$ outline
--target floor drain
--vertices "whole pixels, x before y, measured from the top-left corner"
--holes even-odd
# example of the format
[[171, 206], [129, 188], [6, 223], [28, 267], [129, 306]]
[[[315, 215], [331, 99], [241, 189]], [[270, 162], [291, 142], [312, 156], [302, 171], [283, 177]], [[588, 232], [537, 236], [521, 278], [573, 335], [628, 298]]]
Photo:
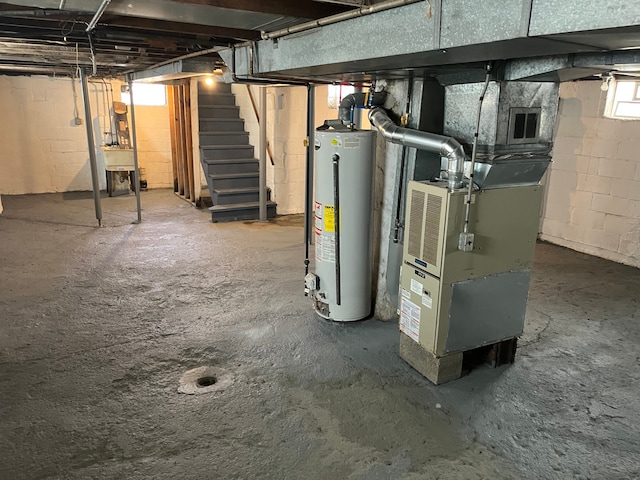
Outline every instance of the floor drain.
[[202, 377], [198, 378], [196, 382], [199, 387], [207, 387], [213, 385], [217, 382], [216, 378], [212, 376], [204, 376], [206, 377]]
[[224, 390], [233, 383], [233, 377], [230, 372], [220, 368], [208, 366], [203, 366], [185, 372], [180, 379], [178, 390], [179, 393], [190, 394], [199, 394], [210, 393]]

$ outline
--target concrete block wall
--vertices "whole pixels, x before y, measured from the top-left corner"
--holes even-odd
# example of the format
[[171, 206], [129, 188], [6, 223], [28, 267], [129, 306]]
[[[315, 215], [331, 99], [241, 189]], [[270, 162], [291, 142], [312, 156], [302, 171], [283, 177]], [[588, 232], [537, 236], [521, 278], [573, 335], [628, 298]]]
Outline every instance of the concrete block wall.
[[640, 121], [627, 121], [610, 119], [603, 116], [607, 93], [600, 90], [600, 82], [566, 82], [560, 86], [560, 107], [554, 142], [554, 159], [547, 180], [545, 206], [543, 212], [540, 237], [545, 240], [583, 252], [630, 265], [640, 267], [640, 151], [637, 146], [640, 135]]
[[[0, 76], [0, 128], [2, 132], [0, 139], [0, 193], [15, 194], [58, 192], [88, 190], [92, 189], [81, 87], [76, 79], [74, 86], [72, 79], [40, 76]], [[172, 186], [170, 138], [169, 140], [168, 107], [140, 107], [136, 109], [138, 131], [140, 166], [145, 168], [148, 182], [151, 188]], [[90, 85], [90, 97], [96, 146], [105, 141], [103, 133], [108, 122], [107, 103], [102, 85]], [[105, 189], [106, 185], [102, 152], [97, 149], [100, 188]], [[113, 82], [114, 99], [119, 100], [120, 83]], [[76, 110], [83, 123], [75, 126]]]
[[[304, 212], [304, 189], [306, 149], [303, 142], [306, 137], [306, 100], [307, 92], [305, 87], [267, 87], [267, 137], [273, 156], [274, 166], [267, 158], [267, 186], [271, 188], [273, 200], [278, 203], [277, 210], [279, 214], [291, 214]], [[256, 148], [256, 156], [258, 155], [259, 141], [259, 126], [249, 99], [246, 85], [233, 85], [232, 89], [236, 95], [236, 101], [240, 108], [240, 113], [245, 122], [245, 128], [250, 134], [250, 141]], [[337, 118], [337, 111], [328, 108], [328, 86], [315, 86], [315, 126], [320, 126], [327, 118]], [[259, 102], [259, 89], [264, 87], [250, 86], [257, 105]]]

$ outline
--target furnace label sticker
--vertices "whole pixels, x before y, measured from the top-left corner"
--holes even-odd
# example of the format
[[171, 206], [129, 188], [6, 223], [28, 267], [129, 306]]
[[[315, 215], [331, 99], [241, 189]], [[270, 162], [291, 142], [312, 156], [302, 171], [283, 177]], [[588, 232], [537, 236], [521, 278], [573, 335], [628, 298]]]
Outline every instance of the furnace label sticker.
[[400, 322], [400, 330], [415, 341], [419, 343], [419, 332], [421, 308], [406, 298], [403, 297], [401, 301]]
[[411, 279], [411, 291], [417, 294], [418, 295], [422, 295], [423, 291], [423, 284], [419, 282], [414, 279]]
[[321, 202], [315, 201], [314, 208], [314, 212], [316, 217], [322, 217], [322, 213], [323, 205]]
[[342, 147], [342, 142], [340, 138], [334, 138], [331, 140], [331, 144], [336, 147]]
[[404, 288], [402, 288], [402, 294], [401, 292], [402, 297], [410, 299], [411, 295], [409, 291]]

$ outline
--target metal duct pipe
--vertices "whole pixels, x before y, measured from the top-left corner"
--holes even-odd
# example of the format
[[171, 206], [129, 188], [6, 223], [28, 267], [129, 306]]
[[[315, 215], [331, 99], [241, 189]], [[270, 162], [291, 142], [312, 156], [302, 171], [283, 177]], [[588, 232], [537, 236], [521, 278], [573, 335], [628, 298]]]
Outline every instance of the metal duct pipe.
[[336, 23], [354, 18], [360, 17], [402, 6], [420, 2], [421, 0], [389, 0], [369, 6], [363, 7], [320, 19], [311, 21], [272, 32], [262, 32], [262, 37], [264, 40], [273, 39], [319, 27]]
[[86, 29], [86, 33], [90, 33], [94, 29], [101, 17], [104, 13], [111, 0], [103, 0], [97, 10], [92, 19], [89, 23]]
[[378, 107], [372, 109], [369, 114], [369, 119], [372, 125], [376, 127], [383, 135], [387, 140], [393, 143], [424, 150], [435, 152], [448, 159], [448, 164], [447, 168], [449, 188], [452, 190], [462, 187], [465, 156], [464, 150], [461, 144], [453, 138], [431, 133], [399, 127], [391, 120], [384, 109]]
[[[368, 99], [370, 93], [358, 92], [347, 95], [344, 97], [339, 106], [339, 119], [345, 124], [349, 125], [353, 123], [352, 114], [352, 109], [358, 106], [364, 106]], [[378, 92], [374, 93], [371, 101], [371, 105], [378, 106], [384, 103], [386, 96], [386, 92]]]

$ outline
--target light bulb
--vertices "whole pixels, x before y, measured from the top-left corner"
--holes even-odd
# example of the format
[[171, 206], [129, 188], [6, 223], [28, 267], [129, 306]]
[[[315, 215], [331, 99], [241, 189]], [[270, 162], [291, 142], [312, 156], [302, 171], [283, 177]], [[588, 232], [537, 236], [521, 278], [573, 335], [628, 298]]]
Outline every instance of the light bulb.
[[209, 76], [205, 78], [205, 84], [209, 86], [213, 86], [214, 82], [213, 78]]

